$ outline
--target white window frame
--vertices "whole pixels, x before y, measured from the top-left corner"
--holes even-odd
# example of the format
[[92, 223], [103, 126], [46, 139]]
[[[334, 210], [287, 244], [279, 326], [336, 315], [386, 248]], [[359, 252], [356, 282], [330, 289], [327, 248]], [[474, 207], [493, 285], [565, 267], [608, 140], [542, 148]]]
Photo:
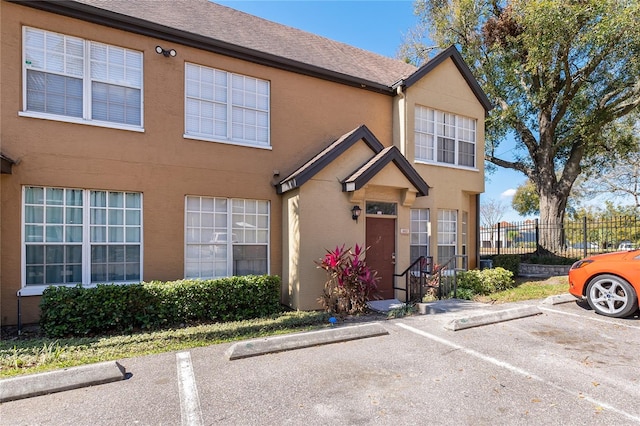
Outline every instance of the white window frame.
[[[21, 288], [18, 293], [23, 296], [39, 295], [50, 286], [74, 286], [81, 284], [85, 287], [93, 287], [101, 283], [130, 284], [143, 282], [144, 237], [143, 232], [143, 194], [139, 192], [34, 186], [23, 186], [22, 191], [21, 212]], [[45, 254], [47, 246], [62, 246], [66, 247], [72, 245], [81, 246], [81, 279], [62, 283], [27, 284], [27, 246], [45, 246]], [[138, 247], [139, 255], [139, 265], [138, 278], [134, 280], [92, 280], [92, 247], [122, 247], [125, 251], [127, 247]], [[112, 206], [109, 201], [103, 206], [92, 206], [92, 194], [104, 193], [107, 201], [111, 195], [123, 195], [123, 206]], [[47, 226], [62, 228], [65, 241], [47, 241]], [[43, 202], [27, 203], [27, 189], [42, 189], [44, 194]], [[62, 190], [64, 199], [62, 204], [48, 202], [46, 194], [47, 190]], [[63, 208], [62, 222], [51, 223], [48, 219], [48, 208]], [[26, 226], [42, 227], [42, 241], [29, 239]], [[32, 220], [27, 213], [27, 207], [42, 207], [42, 220]], [[67, 204], [67, 192], [81, 192], [82, 204]], [[81, 238], [74, 241], [68, 241], [70, 234], [66, 231], [71, 227], [81, 228]], [[127, 205], [127, 195], [135, 195], [139, 197], [139, 206]], [[96, 239], [96, 228], [103, 228], [105, 238]], [[98, 209], [104, 213], [104, 223], [100, 223], [96, 219]], [[81, 210], [81, 216], [71, 216], [69, 209]], [[43, 258], [43, 266], [46, 274], [47, 261]], [[127, 265], [127, 261], [115, 261], [114, 263]], [[108, 258], [104, 264], [108, 266]], [[81, 217], [81, 223], [76, 222]]]
[[[270, 274], [270, 202], [266, 200], [258, 200], [188, 195], [185, 198], [185, 234], [184, 275], [185, 279], [212, 279], [234, 276], [234, 248], [244, 246], [257, 246], [264, 247], [266, 251], [266, 274]], [[197, 273], [195, 272], [196, 254], [199, 262]], [[216, 269], [216, 264], [219, 268], [224, 265], [224, 271]]]
[[[23, 26], [22, 60], [23, 106], [20, 116], [45, 119], [126, 130], [144, 132], [144, 93], [143, 84], [144, 76], [142, 52], [109, 44], [102, 43], [31, 27]], [[29, 109], [28, 88], [28, 71], [38, 72], [48, 75], [74, 78], [82, 81], [82, 112], [80, 116], [68, 115]], [[124, 90], [134, 90], [139, 92], [139, 104], [140, 110], [139, 123], [133, 124], [112, 120], [102, 120], [94, 118], [93, 109], [94, 96], [99, 91], [93, 89], [94, 83]], [[62, 38], [65, 44], [64, 53], [59, 53], [47, 48], [45, 40], [43, 48], [27, 47], [28, 33], [41, 34], [43, 39]], [[97, 51], [104, 51], [104, 58], [97, 58]], [[125, 104], [122, 110], [128, 110]], [[69, 47], [75, 44], [75, 49]]]
[[[414, 127], [415, 147], [414, 156], [416, 162], [420, 162], [455, 167], [477, 169], [477, 120], [472, 118], [441, 111], [416, 104], [415, 110]], [[451, 147], [445, 146], [451, 143]], [[450, 159], [452, 153], [454, 157]], [[471, 162], [474, 164], [466, 164]]]
[[438, 245], [438, 263], [442, 264], [444, 260], [448, 260], [449, 258], [445, 259], [441, 259], [440, 248], [453, 248], [453, 256], [457, 255], [458, 223], [457, 225], [458, 214], [458, 210], [440, 209], [438, 211], [438, 227], [437, 231]]
[[[410, 252], [412, 247], [426, 247], [426, 251], [425, 256], [429, 256], [430, 248], [430, 235], [431, 231], [430, 210], [428, 209], [410, 209]], [[411, 262], [415, 261], [418, 258], [412, 256]]]
[[270, 138], [271, 129], [270, 120], [270, 81], [192, 63], [185, 63], [185, 138], [225, 143], [264, 149], [271, 149]]

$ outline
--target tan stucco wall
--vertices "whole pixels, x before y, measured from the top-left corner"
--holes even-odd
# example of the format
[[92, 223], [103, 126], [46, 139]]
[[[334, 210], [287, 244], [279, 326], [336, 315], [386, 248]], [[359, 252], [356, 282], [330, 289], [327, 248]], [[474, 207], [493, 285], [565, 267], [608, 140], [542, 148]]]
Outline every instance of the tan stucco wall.
[[[366, 244], [365, 235], [367, 216], [364, 212], [366, 201], [383, 201], [397, 204], [396, 229], [396, 272], [400, 272], [409, 265], [409, 234], [400, 232], [401, 229], [410, 230], [410, 209], [414, 196], [406, 196], [406, 191], [415, 192], [415, 188], [393, 163], [388, 164], [361, 189], [354, 193], [346, 193], [341, 190], [341, 181], [375, 154], [361, 141], [353, 146], [310, 180], [285, 201], [290, 207], [288, 213], [304, 219], [289, 221], [290, 225], [289, 236], [296, 234], [295, 228], [299, 226], [299, 257], [294, 257], [295, 250], [291, 250], [288, 264], [290, 268], [287, 290], [291, 293], [288, 305], [301, 309], [317, 309], [321, 306], [316, 302], [321, 293], [327, 274], [316, 267], [315, 260], [320, 260], [328, 250], [344, 244], [347, 248]], [[357, 204], [363, 209], [363, 214], [357, 223], [351, 219], [351, 208]], [[290, 239], [289, 245], [295, 244], [295, 239]], [[405, 200], [411, 201], [402, 205]], [[402, 293], [397, 297], [405, 297]]]
[[[144, 280], [169, 280], [184, 277], [184, 196], [195, 195], [269, 200], [271, 204], [270, 273], [279, 275], [283, 274], [282, 219], [282, 203], [273, 186], [275, 169], [284, 177], [338, 137], [364, 123], [384, 142], [390, 145], [392, 136], [391, 103], [389, 96], [324, 81], [111, 29], [13, 4], [2, 2], [1, 28], [2, 62], [0, 113], [3, 152], [21, 162], [13, 168], [14, 174], [2, 177], [2, 235], [0, 260], [2, 267], [1, 297], [3, 322], [16, 323], [16, 293], [21, 285], [20, 249], [21, 239], [21, 189], [23, 185], [35, 185], [114, 190], [141, 191], [144, 195]], [[144, 52], [144, 133], [18, 116], [22, 107], [22, 24], [138, 50]], [[184, 71], [185, 61], [269, 80], [271, 84], [271, 149], [258, 149], [184, 138]], [[24, 298], [24, 323], [37, 321], [37, 297]], [[177, 50], [177, 57], [168, 59], [153, 50], [157, 44]], [[323, 254], [302, 251], [306, 264]]]
[[[475, 232], [477, 208], [475, 195], [484, 192], [484, 127], [485, 112], [484, 108], [466, 82], [451, 59], [447, 59], [400, 95], [394, 97], [394, 141], [412, 164], [430, 186], [428, 197], [420, 197], [415, 200], [414, 208], [430, 208], [431, 234], [429, 253], [437, 257], [437, 213], [439, 209], [458, 210], [458, 253], [461, 253], [462, 212], [467, 211], [469, 216], [467, 250], [470, 267], [475, 267], [477, 253]], [[476, 138], [476, 169], [414, 162], [415, 142], [414, 133], [416, 104], [446, 112], [477, 119]], [[407, 128], [403, 133], [402, 128]]]
[[[437, 208], [469, 211], [469, 249], [475, 234], [475, 195], [484, 190], [482, 155], [485, 112], [451, 61], [446, 61], [406, 91], [407, 116], [405, 129], [400, 96], [392, 97], [205, 52], [0, 1], [0, 133], [1, 151], [20, 163], [13, 167], [13, 175], [3, 175], [0, 184], [1, 213], [0, 220], [0, 321], [11, 324], [17, 322], [16, 293], [21, 286], [21, 193], [23, 185], [33, 185], [143, 192], [144, 211], [143, 224], [144, 280], [170, 280], [184, 277], [184, 196], [193, 195], [269, 200], [271, 207], [270, 273], [283, 276], [283, 302], [300, 309], [316, 309], [326, 274], [313, 263], [324, 255], [326, 249], [341, 245], [364, 244], [366, 219], [365, 214], [356, 224], [349, 213], [355, 203], [364, 209], [366, 200], [397, 202], [397, 272], [408, 266], [409, 236], [399, 231], [409, 228], [409, 204], [402, 206], [406, 189], [414, 189], [391, 163], [356, 194], [342, 193], [340, 181], [373, 155], [365, 143], [358, 143], [296, 191], [278, 197], [273, 185], [345, 133], [364, 123], [385, 146], [396, 143], [413, 163], [413, 114], [415, 103], [478, 119], [478, 171], [412, 163], [432, 188], [427, 197], [416, 197], [413, 207], [430, 208], [432, 226], [431, 253], [436, 254]], [[18, 116], [22, 108], [22, 25], [30, 26], [142, 51], [144, 55], [144, 132], [138, 132]], [[271, 81], [271, 149], [260, 149], [184, 138], [184, 62], [190, 62]], [[38, 297], [23, 297], [23, 323], [36, 322]], [[158, 55], [153, 51], [157, 44], [177, 50], [175, 59]]]

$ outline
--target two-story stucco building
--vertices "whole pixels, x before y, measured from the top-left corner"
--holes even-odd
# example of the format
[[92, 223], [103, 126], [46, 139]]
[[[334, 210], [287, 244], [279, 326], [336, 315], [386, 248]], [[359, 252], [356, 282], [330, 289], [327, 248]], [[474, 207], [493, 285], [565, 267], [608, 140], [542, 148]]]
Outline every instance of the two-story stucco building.
[[[368, 264], [379, 272], [382, 297], [404, 297], [393, 293], [393, 274], [402, 271], [419, 255], [430, 255], [441, 263], [455, 255], [465, 255], [469, 268], [477, 266], [479, 194], [484, 190], [484, 119], [490, 104], [455, 48], [447, 49], [420, 68], [202, 0], [175, 0], [170, 7], [152, 0], [1, 1], [0, 6], [0, 225], [0, 318], [3, 324], [17, 324], [19, 299], [23, 323], [38, 321], [39, 296], [48, 285], [88, 285], [267, 273], [282, 276], [282, 303], [297, 309], [317, 309], [326, 274], [315, 265], [329, 247], [369, 245]], [[354, 221], [354, 207], [362, 213]]]

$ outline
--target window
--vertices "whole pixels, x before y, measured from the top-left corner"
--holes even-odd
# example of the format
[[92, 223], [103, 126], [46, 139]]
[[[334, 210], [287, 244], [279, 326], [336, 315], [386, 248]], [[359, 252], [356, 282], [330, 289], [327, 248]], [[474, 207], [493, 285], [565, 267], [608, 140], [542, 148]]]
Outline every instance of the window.
[[415, 161], [421, 161], [455, 165], [467, 167], [475, 167], [476, 131], [476, 120], [439, 111], [421, 106], [417, 106], [415, 117]]
[[213, 278], [254, 274], [258, 275], [268, 273], [269, 225], [269, 201], [186, 196], [186, 225], [185, 278]]
[[374, 215], [397, 215], [397, 203], [376, 202], [372, 202], [368, 201], [366, 203], [366, 214]]
[[137, 193], [42, 187], [23, 187], [24, 270], [22, 287], [73, 284], [86, 284], [124, 282], [140, 282], [142, 275], [142, 194]]
[[141, 52], [29, 27], [25, 27], [23, 32], [24, 46], [24, 112], [28, 115], [77, 122], [90, 122], [137, 128], [142, 127], [142, 56]]
[[438, 263], [443, 265], [456, 255], [457, 225], [457, 210], [438, 210], [438, 229], [437, 233], [438, 237]]
[[411, 263], [421, 256], [429, 256], [430, 224], [429, 209], [411, 209], [410, 214], [410, 253]]
[[266, 147], [270, 146], [270, 114], [269, 110], [270, 96], [270, 87], [267, 81], [193, 64], [186, 64], [185, 78], [186, 96], [185, 104], [186, 126], [185, 133], [189, 136], [219, 141]]

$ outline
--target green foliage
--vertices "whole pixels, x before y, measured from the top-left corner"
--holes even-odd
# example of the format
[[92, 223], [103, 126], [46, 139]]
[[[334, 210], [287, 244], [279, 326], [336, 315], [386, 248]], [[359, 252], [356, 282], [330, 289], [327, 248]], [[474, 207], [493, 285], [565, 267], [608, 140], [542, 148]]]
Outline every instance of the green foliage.
[[[562, 221], [571, 190], [578, 176], [591, 170], [601, 173], [601, 158], [618, 159], [620, 155], [637, 149], [638, 134], [625, 118], [636, 111], [640, 102], [637, 77], [640, 73], [640, 31], [636, 30], [640, 17], [640, 2], [613, 0], [416, 0], [415, 10], [421, 19], [415, 32], [408, 33], [412, 39], [422, 36], [420, 41], [408, 40], [404, 45], [415, 53], [403, 51], [404, 56], [424, 60], [428, 54], [455, 44], [494, 107], [486, 120], [485, 160], [497, 166], [509, 168], [522, 173], [535, 183], [539, 199], [540, 221], [545, 224]], [[564, 243], [561, 236], [543, 227], [540, 240], [543, 248], [554, 251]], [[500, 144], [515, 141], [515, 148], [501, 149]], [[424, 45], [424, 40], [430, 40], [431, 47]]]
[[319, 301], [327, 312], [341, 314], [356, 314], [365, 312], [367, 308], [367, 303], [373, 296], [377, 289], [377, 281], [376, 272], [368, 267], [364, 259], [365, 250], [356, 244], [354, 249], [345, 249], [345, 246], [337, 247], [332, 251], [328, 250], [323, 259], [315, 264], [327, 272], [328, 278], [325, 284], [323, 294]]
[[486, 295], [512, 288], [515, 284], [512, 272], [501, 267], [497, 267], [492, 269], [476, 270], [472, 270], [461, 272], [458, 276], [458, 283], [457, 294], [458, 298], [471, 300], [477, 295]]
[[165, 326], [206, 321], [236, 321], [269, 315], [280, 311], [280, 281], [278, 277], [265, 275], [234, 277], [211, 280], [183, 280], [172, 282], [155, 282], [127, 285], [99, 285], [92, 288], [55, 286], [48, 287], [43, 293], [40, 306], [41, 310], [40, 324], [44, 333], [50, 337], [91, 335], [116, 332], [129, 332], [135, 329], [153, 329]]
[[62, 338], [48, 338], [44, 337], [11, 339], [0, 340], [0, 378], [33, 373], [93, 363], [206, 346], [220, 343], [315, 329], [327, 326], [328, 313], [320, 312], [290, 311], [256, 319], [219, 323], [207, 323], [191, 326], [167, 328], [115, 335]]
[[539, 195], [535, 186], [529, 179], [525, 183], [517, 187], [516, 192], [512, 199], [512, 208], [522, 216], [539, 215]]
[[493, 257], [493, 266], [503, 268], [511, 272], [513, 276], [517, 276], [519, 272], [520, 256], [516, 254], [505, 254], [503, 255], [497, 255]]

